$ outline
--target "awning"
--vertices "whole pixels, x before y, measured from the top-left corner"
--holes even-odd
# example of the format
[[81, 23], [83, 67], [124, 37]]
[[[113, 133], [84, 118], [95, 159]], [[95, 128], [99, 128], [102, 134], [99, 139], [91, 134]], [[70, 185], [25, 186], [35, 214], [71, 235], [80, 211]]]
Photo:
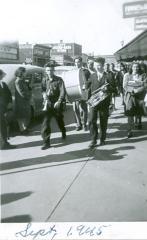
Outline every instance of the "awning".
[[143, 32], [132, 40], [132, 41], [127, 44], [122, 48], [119, 50], [114, 54], [118, 62], [119, 61], [125, 61], [142, 60], [147, 60], [147, 30], [146, 30]]

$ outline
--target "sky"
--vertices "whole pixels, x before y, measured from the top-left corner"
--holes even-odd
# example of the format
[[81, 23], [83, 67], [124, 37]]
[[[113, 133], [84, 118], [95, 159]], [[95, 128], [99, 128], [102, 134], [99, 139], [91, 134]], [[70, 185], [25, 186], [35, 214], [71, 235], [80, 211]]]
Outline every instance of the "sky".
[[61, 39], [66, 43], [74, 42], [82, 45], [82, 51], [85, 53], [94, 53], [94, 55], [101, 54], [113, 54], [122, 47], [121, 43], [123, 40], [125, 45], [126, 44], [141, 32], [139, 31], [134, 31], [134, 18], [123, 18], [122, 7], [122, 3], [132, 1], [130, 0], [1, 0], [0, 28], [1, 30], [0, 40], [17, 40], [21, 43], [59, 43]]

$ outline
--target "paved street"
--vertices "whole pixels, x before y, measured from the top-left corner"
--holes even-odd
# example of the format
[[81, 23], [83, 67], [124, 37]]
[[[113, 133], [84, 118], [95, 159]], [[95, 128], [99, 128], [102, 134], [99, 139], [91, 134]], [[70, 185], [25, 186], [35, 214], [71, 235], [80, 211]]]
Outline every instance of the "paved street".
[[2, 201], [1, 216], [2, 222], [53, 222], [82, 221], [80, 222], [117, 221], [147, 221], [147, 143], [147, 118], [143, 118], [143, 129], [134, 131], [133, 138], [127, 140], [127, 120], [124, 116], [123, 111], [123, 107], [120, 103], [120, 98], [117, 98], [116, 111], [113, 112], [109, 120], [107, 140], [105, 146], [99, 146], [93, 151], [88, 150], [88, 145], [90, 141], [89, 132], [80, 131], [76, 133], [73, 114], [69, 106], [65, 114], [65, 118], [67, 130], [67, 140], [63, 142], [56, 126], [53, 124], [54, 131], [51, 138], [52, 147], [44, 151], [41, 150], [42, 140], [40, 134], [40, 122], [36, 123], [32, 128], [29, 136], [17, 136], [10, 139], [10, 143], [17, 145], [17, 149], [1, 151], [1, 185]]

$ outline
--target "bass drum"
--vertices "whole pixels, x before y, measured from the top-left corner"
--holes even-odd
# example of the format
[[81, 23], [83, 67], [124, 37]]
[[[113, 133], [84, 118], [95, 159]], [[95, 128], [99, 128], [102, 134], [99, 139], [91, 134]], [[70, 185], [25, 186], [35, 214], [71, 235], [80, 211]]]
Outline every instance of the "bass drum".
[[72, 70], [71, 70], [63, 72], [61, 77], [63, 78], [65, 84], [66, 90], [68, 96], [68, 100], [71, 102], [76, 101], [74, 100], [82, 99], [87, 100], [87, 92], [85, 88], [85, 84], [86, 78], [85, 80], [85, 75], [82, 69], [74, 69]]

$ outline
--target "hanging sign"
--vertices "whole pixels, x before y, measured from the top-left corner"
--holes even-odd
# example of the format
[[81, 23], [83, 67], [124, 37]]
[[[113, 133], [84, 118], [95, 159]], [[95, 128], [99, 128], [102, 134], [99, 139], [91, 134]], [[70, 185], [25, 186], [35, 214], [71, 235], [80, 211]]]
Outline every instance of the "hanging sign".
[[136, 17], [143, 16], [147, 15], [147, 0], [141, 0], [143, 1], [139, 1], [124, 3], [123, 6], [123, 17], [125, 18]]

